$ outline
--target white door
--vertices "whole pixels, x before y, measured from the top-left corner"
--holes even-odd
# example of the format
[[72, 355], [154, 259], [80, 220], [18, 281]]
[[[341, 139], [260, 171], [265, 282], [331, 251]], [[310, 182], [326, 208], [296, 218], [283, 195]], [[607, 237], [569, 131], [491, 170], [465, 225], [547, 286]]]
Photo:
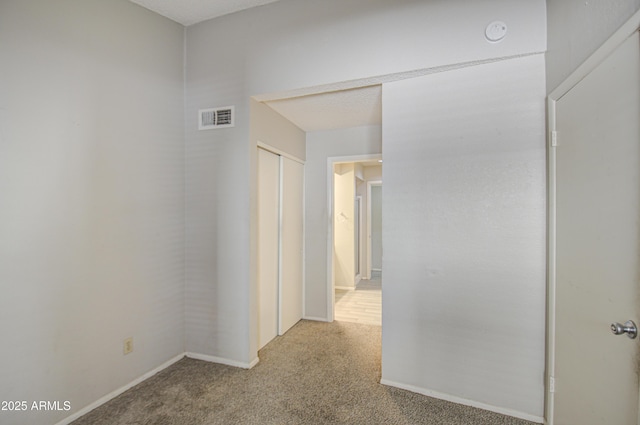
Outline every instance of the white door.
[[303, 295], [302, 291], [303, 269], [303, 195], [304, 169], [302, 164], [287, 158], [281, 157], [282, 189], [281, 264], [280, 301], [280, 319], [279, 334], [282, 335], [302, 318], [302, 309]]
[[259, 349], [278, 335], [282, 335], [302, 318], [303, 288], [303, 211], [304, 169], [303, 164], [259, 148], [258, 153], [258, 275], [259, 319]]
[[280, 206], [280, 161], [279, 156], [262, 149], [258, 149], [258, 287], [259, 309], [259, 348], [261, 348], [278, 335], [278, 296], [279, 274], [279, 238]]
[[554, 425], [599, 425], [606, 424], [625, 425], [638, 424], [638, 400], [639, 340], [612, 334], [610, 323], [631, 320], [640, 325], [638, 312], [640, 271], [640, 47], [638, 33], [634, 34], [593, 71], [556, 102], [556, 218], [555, 367], [552, 420]]

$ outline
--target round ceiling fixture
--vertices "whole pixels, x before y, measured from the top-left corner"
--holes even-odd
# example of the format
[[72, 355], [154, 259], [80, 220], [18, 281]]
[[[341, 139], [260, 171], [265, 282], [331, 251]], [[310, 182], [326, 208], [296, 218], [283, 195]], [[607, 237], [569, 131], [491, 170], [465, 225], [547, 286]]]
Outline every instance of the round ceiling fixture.
[[501, 41], [506, 36], [507, 30], [507, 26], [504, 22], [500, 21], [494, 21], [489, 24], [486, 28], [485, 33], [486, 39], [490, 42], [495, 43]]

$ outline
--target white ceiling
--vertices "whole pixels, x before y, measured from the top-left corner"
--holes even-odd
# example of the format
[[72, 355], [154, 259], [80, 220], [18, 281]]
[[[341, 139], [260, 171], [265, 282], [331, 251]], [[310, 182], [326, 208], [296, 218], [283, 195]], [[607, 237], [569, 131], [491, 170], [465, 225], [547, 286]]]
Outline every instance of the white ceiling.
[[325, 93], [264, 102], [270, 107], [306, 132], [360, 126], [381, 124], [382, 96], [381, 85]]
[[192, 25], [199, 22], [228, 14], [242, 10], [274, 2], [279, 0], [129, 0], [135, 3], [186, 26]]
[[[342, 90], [332, 89], [328, 92], [310, 95], [297, 96], [289, 98], [263, 101], [268, 105], [304, 131], [315, 131], [381, 124], [381, 85]], [[135, 3], [186, 26], [217, 17], [274, 2], [279, 0], [129, 0]]]

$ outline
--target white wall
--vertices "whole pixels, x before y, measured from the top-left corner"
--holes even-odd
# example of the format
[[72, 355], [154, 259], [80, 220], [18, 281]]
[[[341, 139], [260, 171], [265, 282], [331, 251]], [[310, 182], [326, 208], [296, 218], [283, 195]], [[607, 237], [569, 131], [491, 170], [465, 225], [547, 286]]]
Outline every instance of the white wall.
[[[479, 2], [460, 0], [417, 1], [413, 0], [325, 0], [283, 0], [261, 7], [229, 15], [191, 26], [187, 29], [186, 132], [186, 260], [188, 337], [206, 354], [246, 362], [255, 357], [250, 340], [255, 333], [251, 314], [254, 268], [251, 252], [255, 235], [251, 212], [251, 200], [255, 191], [255, 150], [249, 139], [249, 98], [253, 96], [351, 80], [499, 57], [545, 51], [546, 44], [545, 7], [544, 0], [490, 0]], [[322, 302], [319, 292], [325, 290], [326, 274], [312, 253], [315, 248], [306, 245], [307, 316], [326, 317], [326, 300]], [[197, 131], [196, 116], [198, 108], [236, 105], [236, 127], [207, 133]], [[501, 43], [487, 43], [483, 35], [486, 25], [497, 18], [509, 24], [509, 36]], [[314, 225], [307, 219], [307, 229]]]
[[545, 280], [545, 114], [544, 56], [535, 55], [383, 85], [383, 141], [384, 163], [383, 210], [384, 282], [389, 284], [383, 292], [383, 382], [535, 420], [542, 420], [544, 392]]
[[599, 47], [625, 22], [640, 8], [640, 0], [592, 0], [588, 1], [580, 0], [547, 0], [547, 21], [548, 47], [546, 58], [547, 93], [550, 93]]
[[[0, 2], [0, 262], [0, 342], [0, 400], [71, 401], [71, 411], [0, 412], [0, 424], [53, 424], [183, 352], [183, 226], [184, 148], [183, 107], [183, 27], [124, 0], [7, 0]], [[123, 356], [123, 339], [134, 337], [134, 353]]]
[[305, 161], [306, 157], [306, 133], [264, 103], [256, 101], [252, 99], [250, 104], [251, 110], [251, 140], [256, 143], [262, 143], [267, 145], [276, 153], [288, 155], [298, 159], [300, 161]]
[[365, 181], [382, 181], [382, 165], [374, 165], [372, 166], [367, 166], [363, 167], [363, 176]]
[[307, 133], [307, 161], [305, 165], [305, 255], [306, 259], [305, 278], [305, 317], [324, 320], [328, 320], [327, 292], [328, 288], [327, 271], [328, 230], [331, 217], [327, 202], [328, 186], [328, 158], [380, 154], [382, 149], [381, 132], [380, 126], [366, 126], [350, 128]]
[[354, 217], [355, 211], [355, 163], [335, 164], [334, 171], [334, 189], [333, 193], [334, 201], [333, 229], [334, 229], [334, 258], [333, 262], [334, 280], [335, 286], [353, 288], [355, 284], [355, 221]]

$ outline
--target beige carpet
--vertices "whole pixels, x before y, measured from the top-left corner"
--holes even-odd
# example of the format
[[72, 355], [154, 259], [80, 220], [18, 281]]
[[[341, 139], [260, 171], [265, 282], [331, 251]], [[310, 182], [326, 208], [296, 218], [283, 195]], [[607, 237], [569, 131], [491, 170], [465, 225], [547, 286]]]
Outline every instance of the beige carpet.
[[342, 322], [328, 323], [301, 321], [285, 335], [274, 340], [260, 352], [260, 363], [251, 370], [246, 370], [185, 358], [118, 397], [75, 421], [72, 425], [135, 425], [292, 424], [329, 425], [352, 424], [433, 424], [524, 425], [528, 422], [477, 409], [454, 404], [379, 384], [381, 327]]

